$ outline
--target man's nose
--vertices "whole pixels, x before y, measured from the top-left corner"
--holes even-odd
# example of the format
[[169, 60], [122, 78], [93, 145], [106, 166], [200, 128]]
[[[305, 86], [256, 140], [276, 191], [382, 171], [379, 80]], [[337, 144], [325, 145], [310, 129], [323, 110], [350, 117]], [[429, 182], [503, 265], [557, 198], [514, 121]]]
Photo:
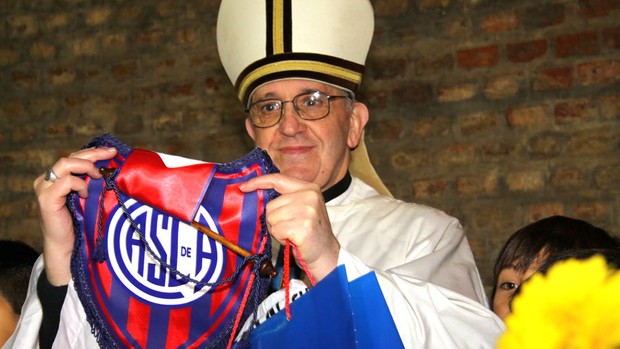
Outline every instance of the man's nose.
[[285, 102], [282, 106], [282, 117], [279, 124], [280, 131], [285, 134], [294, 134], [298, 132], [303, 123], [303, 119], [297, 113], [292, 102]]

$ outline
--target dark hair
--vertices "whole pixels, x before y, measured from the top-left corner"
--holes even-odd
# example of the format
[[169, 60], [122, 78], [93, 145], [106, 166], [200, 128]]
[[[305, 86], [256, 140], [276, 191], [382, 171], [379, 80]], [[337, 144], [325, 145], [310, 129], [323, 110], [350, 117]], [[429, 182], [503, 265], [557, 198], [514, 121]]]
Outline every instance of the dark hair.
[[21, 315], [21, 309], [25, 299], [27, 292], [30, 275], [34, 263], [40, 254], [30, 246], [23, 242], [7, 240], [0, 240], [0, 295], [4, 297], [11, 306], [15, 314]]
[[505, 243], [496, 259], [493, 276], [493, 287], [491, 295], [491, 301], [496, 293], [497, 280], [501, 270], [511, 267], [520, 272], [525, 272], [543, 250], [545, 259], [567, 250], [601, 248], [618, 248], [618, 242], [606, 231], [585, 221], [563, 216], [552, 216], [529, 224], [514, 232]]
[[595, 255], [599, 255], [603, 257], [610, 268], [615, 269], [620, 268], [620, 247], [613, 247], [611, 248], [598, 248], [576, 249], [565, 250], [549, 256], [543, 264], [539, 268], [537, 272], [544, 274], [546, 274], [552, 266], [558, 262], [564, 261], [570, 259], [585, 260]]

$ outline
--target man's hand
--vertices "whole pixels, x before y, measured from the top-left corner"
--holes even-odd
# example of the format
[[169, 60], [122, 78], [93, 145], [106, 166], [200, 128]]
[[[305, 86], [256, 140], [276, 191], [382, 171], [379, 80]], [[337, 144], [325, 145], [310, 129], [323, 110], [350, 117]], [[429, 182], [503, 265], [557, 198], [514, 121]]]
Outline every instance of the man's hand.
[[328, 274], [336, 267], [340, 246], [332, 231], [323, 196], [319, 187], [315, 184], [281, 174], [269, 174], [251, 179], [239, 187], [244, 192], [250, 192], [260, 189], [273, 189], [281, 195], [268, 203], [266, 209], [266, 221], [269, 232], [277, 241], [284, 245], [287, 239], [296, 246], [314, 279], [318, 282]]
[[86, 181], [77, 176], [84, 174], [93, 178], [102, 178], [94, 163], [99, 160], [110, 159], [116, 155], [116, 148], [93, 148], [80, 151], [58, 160], [51, 168], [57, 178], [45, 179], [45, 175], [39, 176], [34, 182], [34, 188], [39, 208], [43, 237], [43, 254], [47, 278], [52, 285], [57, 286], [68, 284], [71, 278], [70, 267], [70, 259], [74, 242], [73, 223], [70, 213], [65, 205], [68, 194], [73, 191], [77, 192], [80, 197], [85, 198], [89, 195]]

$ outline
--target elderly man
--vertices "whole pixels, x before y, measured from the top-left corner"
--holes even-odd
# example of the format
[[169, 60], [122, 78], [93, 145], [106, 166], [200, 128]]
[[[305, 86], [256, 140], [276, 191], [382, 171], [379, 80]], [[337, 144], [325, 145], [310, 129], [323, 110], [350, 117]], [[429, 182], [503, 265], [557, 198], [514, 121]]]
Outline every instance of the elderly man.
[[[246, 130], [257, 146], [267, 151], [280, 172], [254, 178], [239, 188], [246, 193], [261, 189], [273, 189], [281, 195], [269, 203], [266, 212], [267, 229], [274, 239], [283, 244], [288, 240], [297, 247], [309, 273], [319, 282], [339, 265], [344, 265], [350, 280], [374, 271], [404, 346], [408, 348], [492, 348], [504, 325], [486, 307], [486, 298], [470, 248], [459, 222], [439, 210], [398, 200], [377, 191], [386, 191], [370, 166], [356, 161], [367, 159], [363, 142], [363, 131], [369, 117], [367, 106], [355, 100], [374, 27], [373, 11], [369, 0], [265, 1], [223, 0], [218, 19], [218, 46], [222, 63], [247, 111]], [[43, 259], [35, 268], [31, 283], [56, 290], [71, 282], [70, 259], [73, 248], [73, 234], [70, 215], [64, 204], [70, 190], [86, 196], [86, 182], [70, 174], [85, 174], [97, 179], [101, 176], [92, 162], [115, 157], [116, 149], [101, 148], [83, 150], [61, 159], [34, 183], [41, 211], [44, 242]], [[64, 348], [85, 348], [97, 345], [74, 290], [69, 286], [58, 324], [47, 331], [58, 334], [47, 341]], [[31, 347], [37, 344], [24, 338], [36, 337], [41, 317], [36, 295], [32, 295], [19, 334], [8, 347]]]

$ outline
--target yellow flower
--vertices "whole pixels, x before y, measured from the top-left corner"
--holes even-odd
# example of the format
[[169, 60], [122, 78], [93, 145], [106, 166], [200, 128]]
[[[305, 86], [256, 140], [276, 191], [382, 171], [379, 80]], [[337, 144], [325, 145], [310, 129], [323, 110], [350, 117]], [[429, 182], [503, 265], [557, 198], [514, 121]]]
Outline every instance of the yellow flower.
[[615, 271], [607, 267], [605, 260], [602, 256], [595, 256], [585, 260], [572, 259], [555, 264], [546, 275], [536, 274], [526, 283], [522, 287], [521, 293], [513, 300], [512, 308], [513, 312], [506, 319], [507, 330], [500, 338], [497, 344], [498, 349], [620, 349], [620, 271]]

